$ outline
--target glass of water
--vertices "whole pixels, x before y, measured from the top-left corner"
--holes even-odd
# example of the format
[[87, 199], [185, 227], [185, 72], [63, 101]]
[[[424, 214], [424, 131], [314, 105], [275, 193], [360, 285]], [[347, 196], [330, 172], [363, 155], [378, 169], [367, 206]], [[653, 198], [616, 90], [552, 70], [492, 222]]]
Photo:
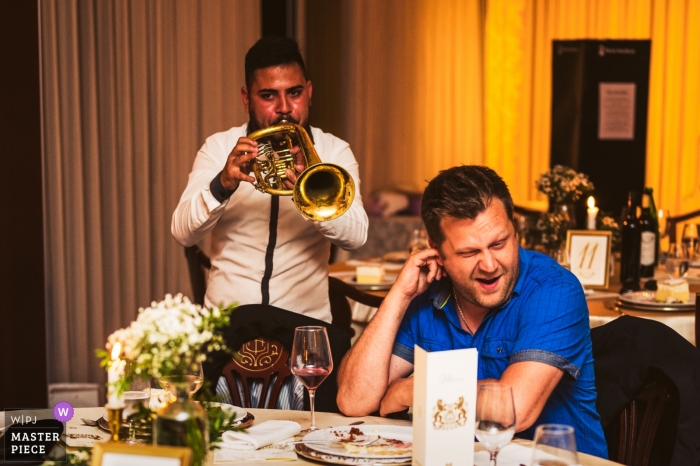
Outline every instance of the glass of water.
[[516, 424], [515, 411], [512, 390], [509, 385], [496, 383], [486, 383], [478, 386], [475, 420], [475, 436], [490, 454], [490, 466], [496, 466], [498, 452], [511, 441], [514, 435]]
[[685, 244], [681, 243], [672, 243], [670, 245], [668, 254], [665, 265], [666, 271], [671, 278], [682, 278], [687, 274], [689, 258], [688, 254], [688, 250]]
[[565, 425], [555, 424], [542, 424], [536, 428], [531, 466], [573, 466], [578, 465], [576, 441], [573, 427]]
[[683, 226], [682, 237], [682, 243], [686, 246], [689, 259], [695, 259], [695, 253], [699, 238], [698, 229], [698, 225], [693, 223], [688, 223]]

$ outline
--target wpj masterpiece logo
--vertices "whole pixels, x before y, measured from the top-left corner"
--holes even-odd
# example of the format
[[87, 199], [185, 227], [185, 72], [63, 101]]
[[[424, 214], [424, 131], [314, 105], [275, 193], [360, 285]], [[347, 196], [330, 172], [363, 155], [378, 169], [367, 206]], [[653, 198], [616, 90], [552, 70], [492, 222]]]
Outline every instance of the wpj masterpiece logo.
[[5, 426], [8, 426], [3, 437], [4, 443], [4, 462], [40, 461], [51, 459], [55, 461], [66, 461], [65, 441], [61, 441], [65, 428], [65, 423], [73, 417], [73, 408], [69, 403], [61, 402], [52, 409], [33, 410], [25, 409], [5, 409]]

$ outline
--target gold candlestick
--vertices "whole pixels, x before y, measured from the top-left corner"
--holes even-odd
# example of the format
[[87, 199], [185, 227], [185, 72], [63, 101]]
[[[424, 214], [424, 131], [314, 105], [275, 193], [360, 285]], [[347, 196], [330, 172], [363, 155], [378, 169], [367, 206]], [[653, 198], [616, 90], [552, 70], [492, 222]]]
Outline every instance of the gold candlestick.
[[104, 407], [107, 411], [108, 417], [108, 423], [111, 435], [110, 441], [117, 442], [121, 441], [120, 432], [122, 424], [122, 417], [124, 406], [115, 408], [108, 404]]

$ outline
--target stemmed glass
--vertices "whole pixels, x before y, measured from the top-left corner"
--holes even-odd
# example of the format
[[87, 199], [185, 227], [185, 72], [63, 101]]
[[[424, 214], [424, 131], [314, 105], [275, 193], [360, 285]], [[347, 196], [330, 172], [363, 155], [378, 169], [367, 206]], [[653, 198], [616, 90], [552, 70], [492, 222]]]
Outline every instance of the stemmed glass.
[[686, 245], [682, 243], [672, 243], [670, 245], [668, 254], [665, 265], [667, 273], [673, 278], [683, 278], [687, 272], [688, 268], [688, 251]]
[[535, 433], [533, 454], [531, 466], [573, 466], [578, 465], [576, 441], [573, 427], [565, 425], [553, 424], [544, 424], [537, 427]]
[[414, 229], [412, 233], [411, 238], [408, 245], [408, 249], [409, 255], [416, 250], [421, 250], [429, 248], [429, 245], [427, 233], [425, 229]]
[[[125, 406], [122, 417], [125, 422], [132, 414], [139, 412], [139, 405], [144, 402], [149, 403], [151, 395], [151, 383], [149, 379], [142, 379], [138, 375], [133, 373], [133, 362], [127, 362], [127, 370], [133, 374], [133, 379], [128, 388], [123, 395]], [[139, 444], [144, 442], [136, 437], [136, 429], [133, 420], [129, 420], [129, 437], [123, 442], [129, 444]]]
[[688, 256], [691, 260], [695, 259], [695, 254], [699, 236], [698, 233], [698, 226], [693, 223], [688, 223], [684, 225], [682, 235], [682, 242], [686, 245]]
[[296, 327], [291, 353], [291, 362], [290, 367], [292, 372], [299, 381], [308, 389], [311, 415], [311, 424], [308, 430], [312, 431], [316, 430], [314, 406], [316, 388], [329, 376], [333, 369], [333, 364], [328, 335], [325, 327], [317, 326]]
[[159, 378], [159, 383], [163, 389], [170, 392], [175, 398], [177, 395], [177, 384], [184, 382], [186, 385], [186, 390], [190, 399], [201, 387], [203, 383], [203, 369], [201, 363], [197, 363], [188, 369], [183, 376], [170, 376]]
[[508, 444], [514, 436], [516, 421], [512, 390], [510, 386], [505, 384], [481, 384], [478, 389], [475, 420], [475, 436], [490, 454], [490, 466], [496, 466], [497, 455], [501, 448]]

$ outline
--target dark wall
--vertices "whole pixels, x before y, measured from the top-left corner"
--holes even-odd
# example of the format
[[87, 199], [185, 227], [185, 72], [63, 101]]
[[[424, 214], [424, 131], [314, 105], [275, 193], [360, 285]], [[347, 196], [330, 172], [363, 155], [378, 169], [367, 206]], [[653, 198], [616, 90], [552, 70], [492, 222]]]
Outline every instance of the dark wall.
[[341, 68], [342, 47], [341, 34], [341, 2], [322, 0], [306, 0], [306, 45], [307, 51], [306, 62], [308, 74], [313, 84], [313, 98], [310, 119], [312, 125], [316, 126], [341, 138], [345, 138], [342, 129], [342, 107], [341, 84], [342, 75]]
[[[645, 180], [646, 140], [651, 42], [647, 40], [569, 40], [565, 41], [553, 41], [551, 163], [569, 166], [588, 175], [596, 187], [594, 195], [601, 210], [618, 215], [626, 201], [628, 191], [633, 190], [639, 192], [643, 189]], [[599, 87], [600, 83], [635, 83], [634, 139], [599, 139]], [[577, 211], [578, 224], [582, 225], [585, 217], [585, 198]]]
[[0, 160], [0, 216], [3, 225], [0, 229], [0, 348], [0, 408], [41, 408], [47, 405], [46, 347], [42, 194], [42, 174], [38, 2], [29, 0], [1, 0], [0, 5], [0, 61], [2, 68], [0, 75], [0, 146], [2, 153]]

